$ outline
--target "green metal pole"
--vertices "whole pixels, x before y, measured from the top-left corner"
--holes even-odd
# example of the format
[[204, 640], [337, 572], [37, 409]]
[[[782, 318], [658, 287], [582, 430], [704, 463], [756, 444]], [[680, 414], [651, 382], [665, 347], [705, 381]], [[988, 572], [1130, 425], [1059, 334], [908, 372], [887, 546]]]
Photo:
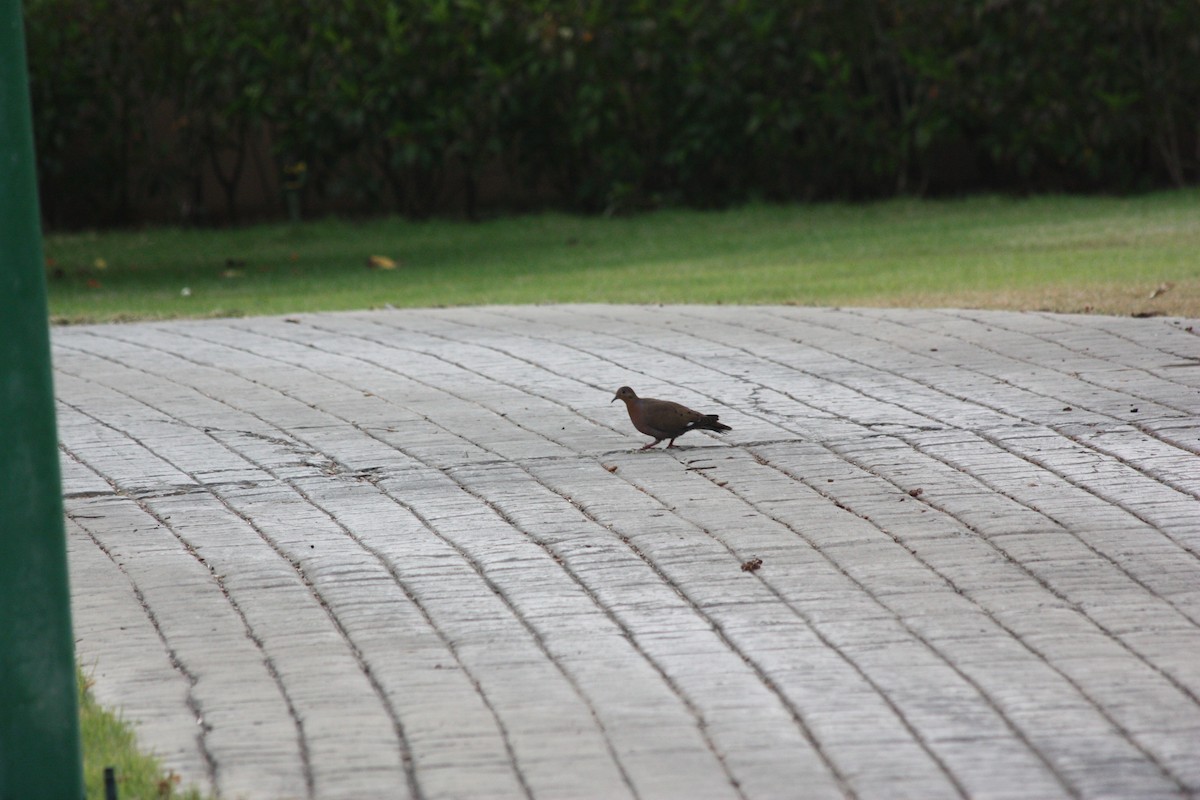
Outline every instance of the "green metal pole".
[[50, 357], [48, 319], [22, 18], [19, 0], [0, 0], [0, 800], [75, 799], [84, 797], [80, 748], [78, 707]]

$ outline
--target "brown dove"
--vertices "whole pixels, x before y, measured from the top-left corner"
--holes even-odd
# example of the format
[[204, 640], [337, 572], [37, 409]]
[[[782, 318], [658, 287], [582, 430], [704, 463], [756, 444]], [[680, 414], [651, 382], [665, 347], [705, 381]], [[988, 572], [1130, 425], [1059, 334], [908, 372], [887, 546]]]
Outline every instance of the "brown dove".
[[631, 420], [635, 428], [642, 433], [654, 437], [654, 441], [640, 449], [652, 448], [664, 439], [669, 439], [668, 448], [673, 447], [676, 438], [691, 430], [708, 430], [721, 433], [732, 429], [718, 421], [718, 415], [701, 413], [674, 402], [650, 398], [640, 398], [629, 386], [621, 386], [610, 403], [620, 398], [625, 403]]

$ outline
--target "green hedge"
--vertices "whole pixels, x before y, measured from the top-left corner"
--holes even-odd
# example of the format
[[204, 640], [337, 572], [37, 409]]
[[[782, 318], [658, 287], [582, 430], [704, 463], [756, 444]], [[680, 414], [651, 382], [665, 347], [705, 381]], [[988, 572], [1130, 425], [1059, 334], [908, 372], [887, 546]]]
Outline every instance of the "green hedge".
[[1123, 191], [1196, 182], [1200, 175], [1200, 3], [1195, 0], [903, 0], [424, 0], [28, 0], [26, 13], [43, 202], [49, 224], [126, 224], [157, 202], [184, 217], [232, 218], [248, 184], [277, 197], [277, 214], [286, 212], [280, 181], [289, 184], [305, 212], [391, 210], [414, 216], [477, 211], [484, 185], [490, 206], [512, 207], [531, 202], [584, 211], [618, 211], [660, 204], [716, 206], [752, 199], [856, 198], [949, 191]]

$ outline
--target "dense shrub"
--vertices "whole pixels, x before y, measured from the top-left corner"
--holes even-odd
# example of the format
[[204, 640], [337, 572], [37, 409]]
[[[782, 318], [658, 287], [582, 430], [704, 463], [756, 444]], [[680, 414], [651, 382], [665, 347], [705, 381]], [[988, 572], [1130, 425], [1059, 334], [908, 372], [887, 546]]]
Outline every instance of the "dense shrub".
[[26, 18], [43, 203], [49, 224], [127, 224], [148, 215], [196, 221], [232, 220], [257, 194], [275, 216], [285, 213], [285, 196], [308, 212], [394, 210], [414, 216], [536, 203], [590, 211], [620, 211], [661, 204], [718, 206], [751, 198], [786, 200], [974, 190], [1130, 190], [1200, 180], [1200, 4], [1193, 0], [799, 0], [356, 0], [28, 0]]

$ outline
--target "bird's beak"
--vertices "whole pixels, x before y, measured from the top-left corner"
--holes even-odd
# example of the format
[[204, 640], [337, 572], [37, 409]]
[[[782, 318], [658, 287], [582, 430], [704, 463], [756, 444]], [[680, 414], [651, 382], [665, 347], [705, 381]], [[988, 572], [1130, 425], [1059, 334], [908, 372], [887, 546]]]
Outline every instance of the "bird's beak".
[[610, 404], [619, 398], [615, 395], [614, 396], [610, 401]]

